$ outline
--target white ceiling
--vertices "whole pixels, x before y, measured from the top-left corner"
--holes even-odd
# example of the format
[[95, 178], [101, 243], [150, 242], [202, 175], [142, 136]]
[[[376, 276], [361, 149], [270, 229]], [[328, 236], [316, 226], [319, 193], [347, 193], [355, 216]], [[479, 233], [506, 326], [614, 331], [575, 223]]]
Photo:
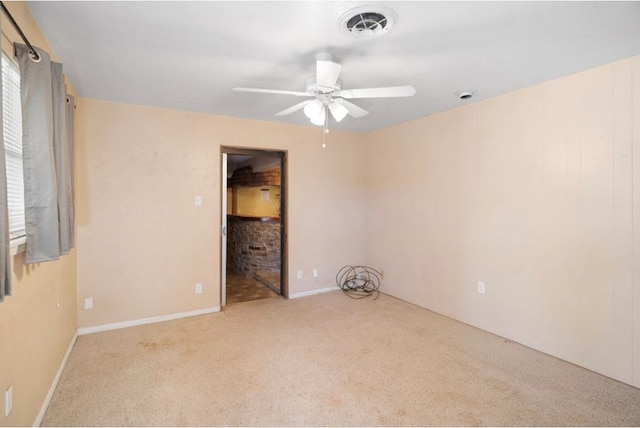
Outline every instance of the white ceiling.
[[[371, 113], [359, 119], [348, 117], [340, 123], [330, 122], [331, 129], [367, 132], [431, 114], [628, 57], [640, 54], [640, 2], [402, 2], [264, 1], [162, 2], [28, 1], [28, 5], [81, 97], [311, 126], [301, 110], [286, 117], [274, 117], [276, 113], [302, 100], [294, 96], [235, 92], [230, 89], [239, 86], [304, 91], [306, 80], [315, 75], [315, 53], [329, 50], [343, 66], [340, 76], [346, 89], [413, 84], [418, 92], [413, 98], [351, 100]], [[398, 15], [398, 23], [386, 35], [373, 39], [356, 39], [345, 36], [338, 30], [338, 18], [350, 8], [368, 4], [391, 7]], [[478, 91], [471, 100], [461, 101], [453, 93], [470, 88]]]

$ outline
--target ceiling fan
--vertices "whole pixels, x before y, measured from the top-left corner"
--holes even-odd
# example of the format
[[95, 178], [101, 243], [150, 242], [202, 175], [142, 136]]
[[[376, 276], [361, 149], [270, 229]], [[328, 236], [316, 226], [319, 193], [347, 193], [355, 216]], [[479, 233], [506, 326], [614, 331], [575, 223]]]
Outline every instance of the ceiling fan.
[[254, 88], [234, 87], [234, 91], [290, 95], [304, 97], [313, 97], [313, 99], [303, 101], [277, 113], [276, 116], [285, 116], [302, 109], [313, 125], [324, 126], [325, 132], [328, 132], [328, 125], [329, 113], [338, 123], [348, 115], [358, 119], [368, 114], [366, 110], [347, 100], [350, 99], [369, 98], [407, 97], [415, 95], [416, 91], [413, 86], [401, 86], [355, 89], [342, 89], [342, 83], [339, 77], [342, 66], [338, 63], [333, 61], [333, 55], [324, 52], [316, 54], [316, 77], [307, 81], [305, 92]]

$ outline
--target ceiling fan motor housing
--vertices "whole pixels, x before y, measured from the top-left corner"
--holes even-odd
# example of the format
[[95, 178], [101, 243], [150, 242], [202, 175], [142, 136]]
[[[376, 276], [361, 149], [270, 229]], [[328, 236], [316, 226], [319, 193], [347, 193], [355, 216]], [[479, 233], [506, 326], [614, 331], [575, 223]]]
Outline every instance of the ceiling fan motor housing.
[[325, 95], [330, 95], [341, 90], [342, 88], [342, 80], [340, 79], [337, 80], [335, 86], [331, 87], [326, 86], [318, 84], [315, 78], [310, 78], [306, 83], [306, 93], [310, 95], [318, 96]]

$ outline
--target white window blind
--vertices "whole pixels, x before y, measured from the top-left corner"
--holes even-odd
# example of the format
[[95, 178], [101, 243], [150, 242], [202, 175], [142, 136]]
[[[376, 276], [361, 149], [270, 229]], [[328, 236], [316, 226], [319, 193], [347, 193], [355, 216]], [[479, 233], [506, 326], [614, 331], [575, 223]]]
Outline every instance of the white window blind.
[[4, 144], [5, 148], [9, 219], [10, 238], [14, 239], [25, 235], [24, 192], [22, 153], [22, 123], [20, 89], [20, 73], [17, 65], [2, 52], [3, 105]]

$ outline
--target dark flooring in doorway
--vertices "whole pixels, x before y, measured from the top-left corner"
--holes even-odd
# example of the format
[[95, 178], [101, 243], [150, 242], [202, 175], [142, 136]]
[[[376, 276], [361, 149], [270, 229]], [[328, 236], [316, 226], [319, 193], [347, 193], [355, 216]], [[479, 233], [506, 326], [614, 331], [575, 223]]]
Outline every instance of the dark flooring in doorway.
[[[279, 289], [279, 273], [258, 273], [256, 276], [260, 279], [256, 279], [253, 274], [245, 274], [233, 271], [228, 271], [226, 279], [226, 301], [227, 305], [237, 303], [268, 298], [281, 297], [274, 290]], [[278, 284], [273, 284], [274, 279]], [[265, 285], [266, 282], [269, 286]]]

